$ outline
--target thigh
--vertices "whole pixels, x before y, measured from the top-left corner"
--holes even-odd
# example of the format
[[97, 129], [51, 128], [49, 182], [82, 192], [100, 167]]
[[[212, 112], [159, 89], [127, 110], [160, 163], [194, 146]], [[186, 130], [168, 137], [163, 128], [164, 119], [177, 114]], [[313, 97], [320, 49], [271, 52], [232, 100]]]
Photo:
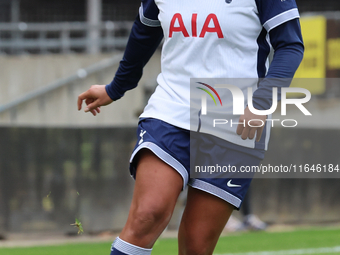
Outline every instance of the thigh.
[[231, 214], [235, 207], [220, 198], [201, 190], [189, 186], [187, 204], [181, 222], [178, 236], [179, 238], [179, 255], [208, 255], [212, 254], [221, 233]]
[[139, 152], [137, 162], [136, 180], [135, 185], [132, 202], [126, 225], [120, 235], [121, 239], [137, 246], [147, 248], [151, 248], [168, 223], [170, 219], [178, 197], [183, 187], [183, 180], [180, 174], [171, 167], [156, 156], [149, 149], [144, 149]]

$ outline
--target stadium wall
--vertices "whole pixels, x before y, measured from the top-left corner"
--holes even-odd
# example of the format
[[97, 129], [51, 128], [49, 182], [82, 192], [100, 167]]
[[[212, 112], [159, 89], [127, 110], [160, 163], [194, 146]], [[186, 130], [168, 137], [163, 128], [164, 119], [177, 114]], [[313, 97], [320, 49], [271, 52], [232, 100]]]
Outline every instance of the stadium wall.
[[120, 230], [124, 225], [129, 207], [133, 188], [133, 181], [128, 172], [129, 157], [134, 145], [135, 135], [135, 128], [64, 129], [60, 128], [0, 128], [0, 230], [8, 232], [36, 232], [43, 231], [74, 234], [78, 231], [70, 225], [77, 218], [81, 221], [87, 234], [105, 230]]
[[[299, 224], [306, 223], [311, 224], [339, 222], [340, 218], [340, 200], [337, 198], [340, 191], [339, 181], [340, 171], [334, 171], [333, 178], [321, 178], [316, 174], [315, 178], [307, 179], [296, 178], [284, 179], [259, 179], [255, 178], [252, 184], [254, 211], [261, 216], [264, 221], [281, 224], [282, 223]], [[282, 165], [285, 166], [294, 165], [298, 166], [308, 164], [310, 168], [318, 164], [327, 166], [332, 163], [334, 167], [340, 167], [340, 161], [339, 126], [335, 128], [316, 129], [312, 128], [273, 128], [268, 150], [262, 163], [264, 165], [278, 166]]]
[[[157, 75], [160, 71], [160, 52], [156, 53], [145, 68], [144, 75], [137, 88], [127, 92], [123, 100], [119, 100], [109, 107], [102, 108], [102, 113], [95, 117], [90, 114], [78, 113], [76, 105], [78, 95], [89, 88], [92, 84], [107, 84], [111, 81], [118, 67], [118, 62], [115, 66], [101, 70], [69, 84], [54, 90], [47, 94], [35, 98], [9, 110], [0, 113], [0, 125], [39, 126], [80, 126], [84, 127], [89, 126], [135, 125], [138, 121], [138, 117], [145, 105], [145, 94], [149, 88], [154, 89]], [[19, 98], [24, 95], [37, 89], [42, 88], [58, 79], [67, 77], [72, 74], [76, 74], [79, 69], [84, 68], [101, 60], [114, 56], [105, 54], [95, 55], [54, 55], [24, 56], [16, 57], [10, 56], [6, 57], [4, 56], [0, 57], [0, 106]]]
[[[39, 232], [44, 231], [61, 233], [76, 234], [76, 229], [69, 225], [78, 217], [84, 225], [84, 231], [89, 234], [107, 230], [118, 231], [123, 227], [126, 219], [133, 188], [133, 179], [129, 176], [128, 166], [129, 158], [137, 137], [135, 128], [47, 128], [1, 127], [0, 135], [0, 229], [9, 232]], [[254, 212], [267, 222], [278, 224], [304, 224], [340, 222], [339, 179], [315, 179], [254, 179], [252, 190]], [[280, 165], [299, 164], [339, 164], [340, 148], [337, 138], [339, 133], [338, 129], [323, 130], [311, 129], [292, 129], [274, 128], [270, 148], [262, 164]], [[177, 228], [183, 204], [183, 197], [168, 228]]]

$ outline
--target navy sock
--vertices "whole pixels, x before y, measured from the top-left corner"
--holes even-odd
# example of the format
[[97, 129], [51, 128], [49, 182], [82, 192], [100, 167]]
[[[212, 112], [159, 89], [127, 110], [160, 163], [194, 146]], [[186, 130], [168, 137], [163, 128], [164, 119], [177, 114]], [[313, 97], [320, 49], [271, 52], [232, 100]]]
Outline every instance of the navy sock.
[[118, 250], [114, 248], [112, 249], [111, 250], [111, 251], [110, 255], [128, 255], [125, 253], [121, 252]]

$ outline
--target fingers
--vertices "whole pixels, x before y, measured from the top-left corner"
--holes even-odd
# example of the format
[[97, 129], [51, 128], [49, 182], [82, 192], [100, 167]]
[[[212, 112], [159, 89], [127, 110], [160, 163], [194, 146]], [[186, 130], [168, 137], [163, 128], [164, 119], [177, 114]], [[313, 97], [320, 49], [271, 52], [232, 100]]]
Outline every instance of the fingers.
[[[96, 101], [93, 99], [86, 99], [85, 101], [87, 105], [86, 109], [85, 107], [85, 112], [91, 112], [95, 117], [98, 113], [102, 112], [100, 110], [100, 106], [96, 107], [95, 105], [91, 104]], [[81, 110], [82, 102], [83, 100], [80, 98], [78, 98], [78, 110]], [[91, 108], [94, 107], [93, 109]]]
[[82, 102], [85, 100], [86, 105], [85, 110], [84, 108], [85, 112], [90, 112], [95, 116], [102, 111], [100, 111], [100, 106], [102, 106], [107, 105], [113, 102], [113, 101], [109, 96], [106, 91], [105, 86], [107, 85], [92, 85], [91, 88], [86, 91], [78, 96], [77, 107], [78, 105], [78, 110], [81, 110], [82, 106]]
[[89, 111], [95, 116], [98, 114], [96, 113], [100, 113], [100, 107], [98, 107]]
[[94, 117], [95, 116], [97, 115], [97, 114], [95, 110], [90, 110], [90, 111]]
[[82, 104], [83, 100], [84, 100], [89, 97], [89, 91], [86, 91], [84, 92], [78, 96], [78, 102], [77, 100], [78, 110], [81, 110], [82, 106]]
[[263, 129], [264, 123], [263, 121], [259, 119], [254, 119], [256, 120], [249, 120], [248, 122], [248, 126], [249, 124], [250, 128], [248, 136], [249, 139], [253, 139], [255, 136], [255, 134], [258, 134], [260, 129]]
[[82, 102], [83, 100], [78, 97], [77, 105], [78, 107], [77, 106], [78, 110], [79, 111], [80, 111], [82, 107]]
[[250, 139], [254, 139], [254, 138], [256, 134], [256, 140], [257, 142], [260, 141], [260, 137], [261, 138], [264, 126], [264, 122], [263, 122], [260, 120], [256, 120], [244, 121], [243, 116], [241, 116], [239, 120], [239, 123], [237, 127], [236, 133], [241, 136], [242, 139], [245, 140], [249, 138]]
[[241, 137], [243, 140], [246, 140], [249, 136], [250, 127], [249, 126], [245, 126], [247, 127], [244, 127], [242, 132]]
[[259, 142], [261, 138], [264, 127], [263, 125], [262, 127], [257, 130], [256, 139], [257, 142]]
[[87, 106], [85, 109], [85, 112], [90, 112], [95, 116], [98, 114], [96, 113], [100, 113], [100, 106], [96, 106], [98, 105], [98, 100], [94, 100], [93, 98], [86, 98], [87, 95], [83, 93], [78, 98], [78, 110], [81, 110], [83, 100], [85, 99], [85, 102]]
[[249, 130], [248, 137], [249, 139], [253, 139], [255, 136], [255, 134], [258, 129], [259, 128], [252, 128]]
[[260, 141], [265, 124], [267, 117], [266, 115], [258, 115], [254, 114], [250, 111], [248, 107], [245, 108], [244, 114], [240, 116], [239, 121], [236, 132], [239, 136], [240, 135], [243, 140], [245, 140], [248, 138], [253, 140], [256, 135], [256, 142]]
[[248, 135], [250, 131], [250, 127], [246, 123], [244, 116], [245, 115], [242, 115], [239, 120], [239, 123], [237, 127], [236, 133], [241, 136], [242, 139], [245, 140], [248, 138]]
[[82, 107], [83, 98], [82, 100], [79, 95], [78, 97], [77, 105], [78, 107], [78, 111], [80, 111]]
[[[259, 141], [262, 134], [262, 132], [263, 128], [256, 127], [252, 127], [246, 126], [246, 128], [245, 126], [240, 134], [238, 133], [236, 133], [242, 136], [240, 137], [244, 140], [248, 139], [246, 138], [253, 139], [254, 139], [256, 133], [256, 141]], [[258, 131], [262, 130], [261, 131], [261, 132]]]
[[243, 120], [241, 120], [242, 116], [239, 121], [239, 123], [237, 127], [236, 133], [239, 135], [243, 135], [242, 134], [244, 127], [241, 123], [242, 122], [243, 124]]
[[91, 103], [91, 101], [87, 101], [86, 103], [87, 105], [85, 109], [84, 110], [85, 112], [89, 112], [89, 111], [93, 114], [95, 115], [97, 111], [99, 113], [100, 110], [98, 110], [100, 106], [100, 100], [98, 99], [94, 100], [93, 98]]
[[100, 113], [100, 106], [98, 97], [97, 99], [96, 99], [90, 90], [89, 90], [79, 95], [78, 100], [78, 110], [81, 110], [81, 108], [83, 100], [85, 100], [86, 105], [85, 112], [90, 112], [95, 116], [98, 114], [96, 113]]

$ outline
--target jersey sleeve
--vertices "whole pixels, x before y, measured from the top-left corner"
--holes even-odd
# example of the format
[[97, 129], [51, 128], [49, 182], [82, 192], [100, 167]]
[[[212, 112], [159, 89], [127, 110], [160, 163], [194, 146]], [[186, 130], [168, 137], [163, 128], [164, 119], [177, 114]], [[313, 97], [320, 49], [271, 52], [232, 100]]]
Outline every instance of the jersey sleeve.
[[158, 19], [159, 10], [154, 1], [155, 0], [142, 0], [139, 10], [140, 21], [145, 25], [152, 27], [157, 27], [162, 25]]
[[269, 34], [271, 43], [274, 49], [274, 56], [266, 77], [259, 84], [258, 88], [253, 95], [253, 106], [257, 109], [262, 110], [266, 110], [270, 108], [272, 104], [272, 91], [273, 87], [278, 87], [278, 100], [281, 100], [281, 87], [289, 87], [292, 79], [297, 69], [303, 58], [304, 48], [299, 21], [298, 19], [293, 19], [271, 30]]
[[282, 24], [286, 22], [300, 17], [297, 6], [295, 0], [255, 0], [258, 9], [258, 13], [260, 21], [262, 25], [268, 32]]
[[163, 29], [159, 26], [155, 27], [146, 25], [141, 22], [142, 18], [138, 15], [133, 25], [124, 54], [114, 78], [111, 83], [106, 85], [106, 91], [110, 98], [115, 101], [122, 97], [126, 91], [130, 90], [136, 87], [143, 73], [143, 68], [156, 50], [163, 38]]

